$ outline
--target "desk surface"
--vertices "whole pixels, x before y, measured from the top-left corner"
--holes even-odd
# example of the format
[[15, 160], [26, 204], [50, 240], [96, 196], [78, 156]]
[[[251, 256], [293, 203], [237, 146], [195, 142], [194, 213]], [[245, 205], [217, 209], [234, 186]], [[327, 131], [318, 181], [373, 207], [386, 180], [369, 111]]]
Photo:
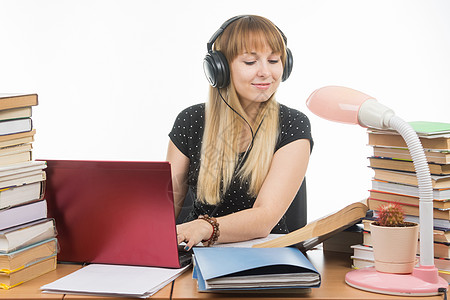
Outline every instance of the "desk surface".
[[[185, 300], [212, 298], [231, 299], [245, 298], [254, 299], [278, 299], [282, 298], [289, 299], [295, 298], [316, 299], [363, 299], [367, 300], [382, 299], [410, 299], [408, 300], [420, 299], [417, 297], [402, 297], [385, 295], [367, 292], [356, 289], [349, 286], [344, 282], [344, 277], [347, 272], [351, 270], [351, 262], [349, 254], [330, 252], [323, 253], [322, 250], [312, 250], [307, 253], [308, 257], [322, 275], [322, 283], [320, 288], [311, 289], [310, 293], [300, 295], [290, 294], [250, 294], [246, 295], [238, 294], [198, 293], [197, 290], [196, 281], [192, 279], [192, 271], [188, 271], [181, 275], [173, 284], [168, 284], [162, 289], [150, 298], [155, 300], [164, 299], [187, 299]], [[58, 264], [57, 269], [44, 275], [23, 284], [10, 290], [0, 290], [0, 299], [62, 299], [66, 300], [73, 299], [118, 299], [111, 297], [91, 297], [57, 294], [45, 294], [40, 292], [40, 286], [49, 283], [74, 271], [81, 267], [77, 265]], [[424, 298], [430, 300], [443, 299], [442, 295]]]
[[[56, 270], [43, 275], [37, 278], [9, 290], [4, 290], [0, 289], [0, 300], [19, 299], [23, 300], [28, 299], [70, 299], [103, 299], [107, 300], [122, 299], [126, 298], [106, 297], [80, 296], [74, 295], [54, 294], [42, 293], [39, 288], [44, 285], [52, 282], [77, 270], [82, 267], [80, 265], [66, 264], [58, 264]], [[151, 297], [152, 300], [169, 299], [171, 295], [172, 283], [170, 283]], [[136, 298], [128, 298], [131, 299], [138, 299]]]
[[[410, 299], [408, 300], [420, 299], [417, 297], [403, 297], [379, 294], [368, 292], [353, 288], [346, 284], [344, 279], [347, 272], [351, 271], [351, 263], [350, 254], [331, 252], [322, 252], [322, 250], [311, 250], [307, 252], [307, 256], [317, 269], [321, 275], [322, 281], [320, 288], [312, 288], [310, 293], [298, 295], [292, 294], [249, 294], [245, 295], [218, 293], [198, 293], [196, 283], [192, 278], [192, 272], [187, 272], [180, 276], [174, 283], [172, 299], [182, 300], [205, 299], [215, 298], [226, 299], [235, 299], [242, 298], [253, 299], [278, 299], [282, 298], [287, 299], [303, 298], [308, 299], [363, 299], [367, 300], [384, 299]], [[443, 299], [442, 295], [423, 298], [431, 300]]]
[[58, 294], [45, 294], [40, 292], [40, 286], [51, 282], [57, 279], [67, 275], [80, 268], [80, 265], [70, 265], [58, 264], [57, 269], [54, 271], [50, 272], [30, 281], [24, 283], [16, 287], [9, 290], [4, 290], [0, 289], [0, 299], [62, 299], [64, 295]]

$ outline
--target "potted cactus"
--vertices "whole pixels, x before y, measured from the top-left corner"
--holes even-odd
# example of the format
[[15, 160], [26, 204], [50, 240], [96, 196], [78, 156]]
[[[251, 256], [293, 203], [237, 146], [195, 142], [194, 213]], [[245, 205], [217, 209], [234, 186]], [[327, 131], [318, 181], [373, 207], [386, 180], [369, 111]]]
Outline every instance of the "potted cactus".
[[375, 268], [377, 271], [391, 273], [411, 273], [416, 263], [416, 255], [419, 229], [418, 224], [404, 221], [404, 213], [399, 205], [395, 203], [389, 203], [379, 207], [377, 220], [370, 224], [375, 262]]

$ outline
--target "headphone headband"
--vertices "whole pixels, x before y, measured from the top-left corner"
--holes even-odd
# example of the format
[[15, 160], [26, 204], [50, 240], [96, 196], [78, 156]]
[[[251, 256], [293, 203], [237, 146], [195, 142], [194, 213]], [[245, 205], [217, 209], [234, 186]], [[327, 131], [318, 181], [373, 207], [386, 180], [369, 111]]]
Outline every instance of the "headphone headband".
[[212, 51], [212, 47], [217, 38], [219, 37], [228, 26], [229, 25], [235, 21], [244, 17], [246, 17], [246, 15], [240, 15], [231, 18], [224, 22], [220, 27], [213, 35], [210, 39], [207, 44], [207, 51], [210, 52]]
[[[207, 44], [207, 53], [204, 59], [203, 66], [205, 74], [212, 87], [223, 88], [229, 85], [230, 75], [229, 66], [224, 54], [219, 51], [213, 51], [212, 46], [217, 39], [230, 24], [237, 20], [249, 16], [247, 15], [239, 15], [229, 19], [223, 23], [217, 31], [211, 37]], [[289, 76], [292, 70], [293, 64], [293, 59], [291, 51], [287, 47], [287, 39], [283, 32], [275, 25], [274, 25], [282, 36], [286, 49], [286, 59], [282, 77], [282, 81], [285, 81]]]
[[[212, 47], [214, 43], [216, 40], [230, 24], [237, 20], [249, 16], [247, 15], [239, 15], [229, 19], [222, 24], [218, 30], [214, 33], [210, 39], [207, 44], [207, 50], [208, 52], [212, 52]], [[283, 32], [274, 24], [273, 24], [277, 29], [281, 35], [285, 44], [286, 47], [287, 45], [287, 39]]]

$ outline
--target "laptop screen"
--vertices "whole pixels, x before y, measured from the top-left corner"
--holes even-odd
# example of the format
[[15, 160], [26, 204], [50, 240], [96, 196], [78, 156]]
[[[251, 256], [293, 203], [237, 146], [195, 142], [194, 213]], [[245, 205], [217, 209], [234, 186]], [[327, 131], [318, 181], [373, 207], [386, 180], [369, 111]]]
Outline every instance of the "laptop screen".
[[47, 176], [45, 197], [48, 203], [48, 217], [55, 219], [60, 249], [58, 260], [64, 262], [119, 264], [145, 266], [168, 267], [180, 268], [178, 256], [170, 166], [169, 162], [84, 161], [76, 160], [47, 160]]

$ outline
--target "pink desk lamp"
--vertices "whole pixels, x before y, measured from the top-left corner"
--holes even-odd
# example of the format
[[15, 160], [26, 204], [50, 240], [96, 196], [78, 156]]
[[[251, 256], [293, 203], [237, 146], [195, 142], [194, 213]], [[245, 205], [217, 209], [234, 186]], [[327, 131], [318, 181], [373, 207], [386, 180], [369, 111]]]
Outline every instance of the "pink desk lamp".
[[434, 264], [433, 233], [433, 194], [430, 173], [423, 148], [417, 135], [410, 125], [395, 115], [393, 111], [366, 94], [349, 88], [336, 86], [327, 86], [314, 91], [307, 100], [306, 104], [313, 113], [323, 118], [333, 121], [352, 124], [358, 124], [363, 127], [368, 127], [380, 129], [394, 129], [402, 136], [408, 147], [415, 167], [418, 180], [420, 201], [419, 207], [420, 215], [420, 263], [411, 274], [395, 274], [379, 272], [373, 267], [364, 268], [348, 272], [345, 277], [346, 283], [353, 287], [368, 291], [386, 294], [409, 296], [427, 296], [436, 295], [447, 289], [448, 283], [438, 275], [438, 271]]

